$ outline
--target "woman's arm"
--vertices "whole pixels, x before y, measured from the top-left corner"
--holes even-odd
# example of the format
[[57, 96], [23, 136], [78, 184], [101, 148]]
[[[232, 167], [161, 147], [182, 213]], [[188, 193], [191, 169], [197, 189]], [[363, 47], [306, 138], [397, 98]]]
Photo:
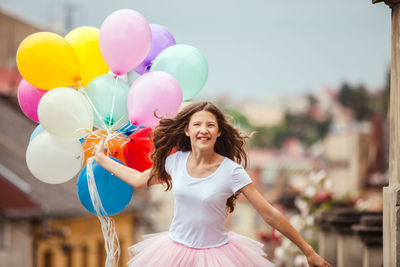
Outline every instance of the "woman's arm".
[[255, 186], [251, 183], [240, 190], [245, 195], [248, 200], [258, 212], [262, 217], [264, 221], [280, 232], [298, 246], [307, 258], [310, 267], [318, 266], [331, 267], [331, 265], [321, 258], [312, 248], [301, 236], [282, 214], [275, 208], [264, 199], [260, 193], [256, 190]]
[[[102, 140], [95, 148], [94, 153], [94, 160], [101, 166], [116, 176], [120, 179], [136, 188], [140, 188], [147, 187], [147, 182], [150, 176], [151, 168], [143, 172], [140, 172], [136, 170], [119, 163], [113, 160], [106, 155], [105, 154], [107, 150], [106, 146], [104, 144]], [[158, 182], [153, 179], [150, 183], [151, 186]]]

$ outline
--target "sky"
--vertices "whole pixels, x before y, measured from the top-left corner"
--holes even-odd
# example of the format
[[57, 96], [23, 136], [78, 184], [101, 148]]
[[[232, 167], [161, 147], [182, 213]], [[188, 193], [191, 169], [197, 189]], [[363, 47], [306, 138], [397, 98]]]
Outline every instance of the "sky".
[[227, 95], [239, 100], [261, 101], [271, 96], [294, 96], [313, 91], [325, 86], [336, 88], [345, 82], [355, 85], [364, 84], [371, 90], [376, 90], [384, 86], [388, 69], [390, 64], [391, 9], [383, 3], [373, 4], [371, 0], [301, 0], [274, 1], [270, 0], [204, 0], [200, 1], [182, 0], [116, 0], [112, 1], [90, 0], [0, 0], [0, 8], [36, 24], [62, 27], [65, 21], [67, 7], [72, 7], [71, 28], [88, 25], [100, 28], [105, 18], [114, 11], [125, 8], [133, 9], [141, 13], [149, 23], [159, 24], [168, 28], [178, 43], [191, 45], [199, 49], [207, 58], [209, 71], [207, 83], [197, 98], [204, 99]]

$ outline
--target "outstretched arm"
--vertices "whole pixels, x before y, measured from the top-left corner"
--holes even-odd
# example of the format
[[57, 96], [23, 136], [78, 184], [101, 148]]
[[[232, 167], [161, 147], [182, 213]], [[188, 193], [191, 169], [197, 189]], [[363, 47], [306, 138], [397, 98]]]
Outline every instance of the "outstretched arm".
[[298, 246], [307, 258], [310, 267], [333, 267], [319, 256], [305, 240], [301, 236], [282, 214], [275, 208], [265, 200], [261, 194], [256, 190], [255, 186], [251, 183], [240, 190], [246, 197], [252, 205], [258, 212], [262, 217], [264, 221], [280, 232]]
[[[116, 176], [120, 179], [136, 188], [140, 188], [147, 187], [147, 182], [150, 176], [151, 168], [143, 172], [140, 172], [132, 168], [126, 166], [115, 161], [110, 158], [105, 154], [107, 150], [106, 146], [104, 144], [102, 140], [96, 147], [94, 151], [94, 160], [101, 166]], [[153, 179], [149, 185], [153, 185], [158, 182]]]

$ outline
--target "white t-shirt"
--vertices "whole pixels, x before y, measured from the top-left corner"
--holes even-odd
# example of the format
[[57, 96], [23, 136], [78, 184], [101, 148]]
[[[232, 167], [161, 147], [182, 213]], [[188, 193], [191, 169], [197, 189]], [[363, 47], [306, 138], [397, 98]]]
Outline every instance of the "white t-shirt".
[[167, 157], [165, 167], [166, 171], [172, 177], [172, 188], [174, 195], [174, 217], [169, 230], [169, 237], [174, 241], [193, 248], [204, 248], [217, 247], [227, 243], [229, 240], [224, 224], [226, 216], [226, 200], [234, 193], [252, 181], [242, 166], [231, 160], [225, 157], [217, 170], [210, 175], [204, 178], [196, 178], [189, 175], [186, 165], [190, 151], [186, 152], [179, 151]]

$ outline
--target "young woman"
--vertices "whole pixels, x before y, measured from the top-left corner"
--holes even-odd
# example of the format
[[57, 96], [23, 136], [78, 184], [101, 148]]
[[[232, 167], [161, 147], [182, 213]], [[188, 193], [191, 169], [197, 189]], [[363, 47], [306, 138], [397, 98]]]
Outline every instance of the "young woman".
[[[232, 213], [234, 200], [239, 193], [243, 194], [267, 223], [278, 230], [296, 244], [306, 256], [310, 266], [331, 266], [313, 251], [311, 247], [290, 224], [280, 212], [268, 203], [256, 189], [241, 163], [246, 167], [247, 157], [244, 149], [245, 137], [227, 121], [224, 115], [216, 106], [209, 102], [199, 102], [187, 106], [173, 118], [163, 118], [153, 132], [153, 140], [155, 149], [152, 154], [153, 167], [142, 173], [117, 163], [105, 155], [106, 147], [101, 143], [95, 148], [95, 161], [116, 176], [136, 188], [146, 187], [162, 182], [166, 184], [168, 190], [172, 188], [175, 200], [173, 221], [168, 232], [160, 233], [144, 236], [144, 240], [132, 246], [130, 250], [134, 256], [128, 263], [129, 266], [247, 266], [275, 266], [266, 259], [260, 243], [241, 235], [226, 231], [224, 224], [227, 210]], [[171, 154], [174, 148], [176, 153]]]

